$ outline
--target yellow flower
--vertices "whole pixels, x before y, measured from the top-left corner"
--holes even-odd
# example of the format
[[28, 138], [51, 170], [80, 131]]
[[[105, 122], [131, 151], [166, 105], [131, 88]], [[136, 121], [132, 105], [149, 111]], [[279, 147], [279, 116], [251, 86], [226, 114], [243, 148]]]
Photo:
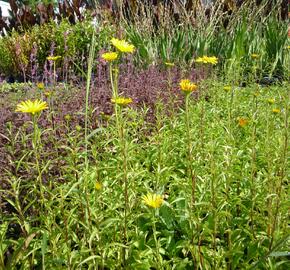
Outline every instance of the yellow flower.
[[275, 99], [271, 98], [267, 100], [269, 104], [274, 104], [275, 103]]
[[36, 83], [38, 84], [36, 85], [39, 90], [43, 90], [44, 88], [45, 87], [43, 82], [38, 82], [40, 83]]
[[119, 51], [127, 53], [133, 53], [135, 48], [135, 47], [124, 40], [120, 40], [115, 38], [112, 38], [111, 40], [111, 44], [112, 43], [114, 47], [116, 47]]
[[254, 53], [250, 55], [252, 56], [251, 57], [254, 59], [260, 58], [259, 57], [259, 55]]
[[280, 109], [276, 108], [275, 108], [271, 111], [276, 114], [280, 113]]
[[160, 208], [163, 202], [163, 199], [161, 195], [156, 194], [152, 194], [148, 193], [148, 194], [143, 196], [142, 198], [144, 203], [150, 207], [155, 208]]
[[167, 67], [171, 67], [175, 66], [175, 64], [171, 62], [166, 62], [164, 63]]
[[181, 90], [185, 93], [191, 93], [191, 92], [196, 90], [197, 89], [197, 85], [196, 85], [193, 83], [188, 79], [185, 79], [181, 80], [179, 85], [180, 85]]
[[98, 182], [97, 180], [95, 184], [95, 189], [99, 191], [100, 190], [102, 189], [102, 183]]
[[238, 124], [240, 127], [244, 127], [248, 124], [248, 120], [244, 118], [238, 118]]
[[208, 57], [210, 56], [204, 56], [197, 58], [195, 61], [195, 62], [200, 63], [209, 64], [207, 63], [214, 65], [216, 65], [218, 62], [218, 58], [214, 56]]
[[287, 46], [287, 49], [290, 49], [290, 46]]
[[231, 86], [224, 86], [223, 89], [228, 92], [229, 91], [232, 89]]
[[131, 103], [132, 103], [132, 99], [131, 98], [117, 97], [116, 98], [112, 98], [111, 101], [113, 103], [121, 106], [125, 106]]
[[62, 57], [60, 56], [48, 56], [46, 59], [50, 61], [56, 61]]
[[70, 121], [71, 119], [71, 115], [70, 114], [66, 114], [64, 118], [65, 118], [66, 121]]
[[48, 107], [47, 103], [45, 101], [37, 100], [32, 101], [30, 100], [26, 100], [28, 101], [23, 101], [17, 105], [16, 112], [29, 113], [30, 113], [33, 115], [37, 113], [42, 111], [43, 110], [47, 109]]
[[47, 97], [49, 97], [53, 94], [52, 93], [51, 91], [47, 91], [43, 94]]
[[79, 132], [83, 129], [82, 128], [80, 125], [76, 125], [75, 129]]
[[116, 52], [106, 52], [108, 53], [104, 53], [100, 56], [106, 61], [113, 61], [117, 59], [118, 55]]

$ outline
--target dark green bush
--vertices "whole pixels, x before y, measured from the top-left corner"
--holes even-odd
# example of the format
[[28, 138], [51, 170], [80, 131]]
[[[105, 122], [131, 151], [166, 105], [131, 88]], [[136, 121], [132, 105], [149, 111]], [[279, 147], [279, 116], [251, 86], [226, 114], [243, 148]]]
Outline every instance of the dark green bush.
[[[52, 21], [50, 23], [34, 27], [22, 34], [14, 32], [9, 36], [4, 37], [0, 39], [0, 73], [7, 77], [12, 76], [18, 78], [20, 77], [27, 80], [31, 79], [31, 71], [37, 62], [38, 74], [42, 74], [46, 61], [46, 57], [50, 55], [53, 50], [53, 55], [58, 55], [62, 57], [58, 64], [58, 68], [63, 66], [65, 60], [68, 68], [74, 68], [74, 62], [81, 68], [85, 67], [85, 63], [83, 63], [82, 58], [86, 59], [88, 55], [89, 45], [94, 29], [91, 18], [85, 20], [72, 25], [65, 19], [58, 24]], [[96, 26], [98, 41], [96, 48], [97, 51], [105, 47], [112, 35], [112, 31], [110, 26], [100, 24]], [[30, 61], [34, 57], [36, 61]]]

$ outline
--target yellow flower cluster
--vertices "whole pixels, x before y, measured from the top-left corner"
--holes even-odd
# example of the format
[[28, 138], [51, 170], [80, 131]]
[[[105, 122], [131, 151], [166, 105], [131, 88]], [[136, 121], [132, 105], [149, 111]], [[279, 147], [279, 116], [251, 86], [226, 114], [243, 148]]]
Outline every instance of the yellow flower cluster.
[[124, 40], [120, 40], [115, 38], [112, 38], [111, 41], [112, 45], [120, 51], [124, 53], [133, 53], [135, 49], [135, 47]]
[[165, 62], [164, 64], [166, 65], [164, 66], [171, 67], [175, 66], [175, 64], [171, 62]]
[[195, 62], [200, 63], [209, 64], [216, 65], [218, 62], [218, 58], [214, 56], [204, 56], [197, 58], [195, 61]]
[[47, 109], [48, 107], [47, 103], [45, 101], [37, 100], [32, 101], [30, 100], [26, 100], [28, 101], [23, 101], [17, 105], [16, 112], [29, 113], [33, 115], [37, 113], [42, 111], [43, 110]]
[[259, 55], [254, 53], [250, 55], [252, 56], [251, 57], [254, 59], [258, 59], [259, 57]]
[[56, 61], [62, 57], [60, 56], [48, 56], [46, 59], [49, 61]]
[[121, 106], [125, 106], [131, 103], [132, 103], [132, 99], [131, 98], [119, 97], [115, 97], [117, 98], [112, 98], [111, 101], [113, 103]]
[[48, 98], [52, 95], [52, 91], [48, 91], [44, 92], [44, 95]]
[[224, 86], [223, 89], [228, 92], [229, 91], [232, 89], [231, 86]]
[[103, 53], [101, 56], [104, 60], [109, 62], [112, 61], [116, 60], [118, 56], [119, 55], [115, 52], [106, 52], [108, 53]]
[[274, 104], [275, 103], [275, 99], [271, 98], [270, 98], [267, 100], [269, 104]]
[[36, 85], [39, 90], [43, 90], [44, 88], [45, 87], [43, 82], [38, 82], [40, 83], [36, 83], [38, 84]]
[[188, 94], [197, 89], [197, 85], [196, 85], [188, 79], [183, 79], [182, 81], [181, 79], [179, 86], [180, 84], [180, 87], [183, 92]]
[[160, 208], [163, 202], [163, 199], [161, 195], [148, 193], [148, 194], [143, 196], [142, 198], [144, 203], [148, 206], [157, 209], [155, 208]]
[[98, 190], [98, 191], [102, 189], [102, 183], [101, 183], [98, 181], [96, 181], [95, 185], [95, 189]]
[[280, 109], [276, 108], [275, 108], [271, 111], [276, 114], [280, 113]]

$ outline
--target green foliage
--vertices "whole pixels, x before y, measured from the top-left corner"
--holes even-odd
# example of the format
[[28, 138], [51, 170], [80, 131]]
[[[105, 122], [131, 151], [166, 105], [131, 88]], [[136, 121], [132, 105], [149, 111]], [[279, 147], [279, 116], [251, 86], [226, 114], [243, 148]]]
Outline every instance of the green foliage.
[[[229, 75], [234, 65], [236, 76], [249, 77], [249, 74], [252, 70], [252, 64], [251, 53], [259, 54], [259, 61], [260, 65], [256, 71], [261, 77], [266, 75], [283, 77], [288, 75], [289, 66], [285, 60], [289, 54], [289, 49], [287, 52], [287, 21], [283, 21], [279, 19], [280, 6], [273, 10], [265, 17], [266, 6], [259, 7], [253, 6], [252, 11], [246, 4], [231, 15], [227, 14], [222, 11], [218, 1], [211, 11], [211, 16], [206, 16], [206, 10], [203, 8], [198, 11], [198, 16], [192, 21], [189, 19], [191, 15], [190, 12], [179, 12], [179, 22], [176, 22], [174, 18], [167, 13], [163, 18], [159, 18], [158, 26], [154, 25], [156, 18], [151, 14], [150, 10], [139, 15], [135, 15], [134, 22], [125, 23], [126, 33], [131, 42], [138, 48], [137, 59], [136, 63], [141, 63], [146, 65], [170, 60], [182, 66], [185, 64], [191, 64], [194, 58], [205, 55], [212, 55], [217, 56], [220, 60], [221, 73]], [[227, 27], [223, 26], [227, 20]]]
[[[88, 55], [88, 45], [91, 39], [93, 31], [93, 26], [89, 17], [88, 19], [72, 25], [65, 19], [58, 24], [52, 22], [42, 25], [38, 25], [34, 27], [22, 34], [13, 31], [11, 35], [0, 39], [0, 73], [8, 76], [12, 75], [16, 77], [22, 76], [24, 72], [27, 77], [31, 77], [31, 70], [35, 64], [30, 61], [33, 51], [33, 47], [35, 46], [37, 50], [36, 58], [38, 66], [38, 74], [42, 74], [46, 59], [50, 54], [52, 47], [54, 48], [54, 55], [60, 55], [62, 60], [58, 64], [59, 67], [63, 67], [65, 60], [68, 65], [67, 69], [74, 69], [74, 63], [78, 62], [81, 63], [80, 67], [85, 69], [85, 63], [81, 59]], [[110, 26], [104, 26], [100, 24], [97, 31], [98, 42], [96, 48], [96, 52], [109, 43], [112, 33]]]
[[[56, 129], [66, 129], [67, 133], [55, 141], [55, 131], [51, 128], [41, 131], [43, 143], [37, 145], [41, 155], [42, 176], [47, 180], [44, 186], [44, 203], [40, 196], [36, 171], [30, 168], [34, 162], [33, 153], [28, 147], [15, 149], [16, 142], [27, 145], [32, 138], [25, 126], [19, 129], [16, 135], [7, 130], [9, 141], [6, 146], [15, 158], [16, 171], [7, 171], [5, 178], [11, 187], [8, 191], [1, 190], [1, 195], [14, 210], [14, 214], [8, 215], [2, 212], [0, 259], [3, 269], [15, 268], [44, 267], [48, 269], [82, 268], [87, 269], [105, 268], [118, 269], [123, 267], [122, 253], [125, 247], [125, 261], [128, 268], [141, 269], [159, 268], [164, 269], [191, 269], [195, 267], [202, 269], [248, 268], [265, 269], [287, 269], [287, 258], [271, 256], [287, 250], [287, 211], [287, 155], [287, 124], [289, 105], [288, 93], [285, 87], [259, 88], [255, 85], [242, 89], [234, 85], [230, 91], [223, 90], [223, 84], [216, 82], [204, 82], [198, 86], [206, 91], [207, 101], [203, 96], [197, 101], [191, 98], [189, 103], [190, 135], [192, 142], [193, 167], [196, 180], [196, 199], [193, 210], [191, 206], [191, 186], [186, 169], [188, 142], [183, 108], [170, 117], [166, 115], [164, 105], [160, 102], [156, 113], [156, 125], [146, 122], [144, 111], [128, 108], [122, 110], [126, 140], [128, 189], [127, 243], [123, 242], [122, 229], [124, 208], [122, 158], [114, 114], [106, 123], [100, 121], [98, 130], [88, 129], [88, 152], [84, 150], [84, 131], [71, 126], [69, 120]], [[163, 205], [153, 213], [140, 199], [147, 191], [166, 195]], [[14, 241], [9, 235], [13, 235], [12, 225], [20, 227], [20, 233]], [[89, 165], [88, 174], [84, 173], [84, 163], [87, 153]], [[60, 174], [49, 171], [57, 164]], [[94, 189], [97, 181], [103, 184], [101, 190]], [[244, 126], [238, 125], [241, 118], [248, 120]], [[53, 149], [48, 150], [44, 144], [54, 143]], [[280, 108], [280, 113], [272, 113], [273, 108]], [[273, 104], [269, 103], [268, 98], [275, 99]], [[48, 111], [43, 117], [51, 118]], [[4, 264], [5, 255], [10, 258]]]
[[[115, 31], [108, 23], [100, 23], [95, 34], [89, 19], [72, 26], [65, 19], [58, 25], [52, 23], [35, 27], [23, 35], [13, 32], [11, 36], [0, 39], [0, 72], [26, 75], [29, 71], [32, 46], [37, 45], [37, 59], [41, 69], [54, 43], [54, 55], [60, 55], [62, 59], [57, 68], [62, 67], [65, 59], [81, 70], [87, 68], [86, 100], [84, 109], [66, 117], [55, 126], [54, 117], [63, 117], [54, 107], [55, 102], [67, 102], [59, 99], [58, 90], [73, 96], [73, 89], [66, 85], [64, 89], [53, 84], [54, 95], [46, 96], [49, 107], [41, 116], [34, 115], [20, 127], [7, 122], [5, 133], [1, 135], [5, 143], [9, 164], [1, 173], [0, 269], [230, 269], [287, 269], [289, 241], [288, 226], [289, 219], [288, 188], [289, 93], [286, 82], [263, 88], [255, 83], [264, 74], [282, 74], [289, 71], [287, 64], [290, 52], [286, 50], [285, 23], [277, 21], [274, 13], [260, 20], [253, 10], [240, 9], [237, 17], [229, 17], [228, 27], [224, 27], [224, 15], [217, 1], [217, 11], [208, 17], [204, 12], [192, 22], [188, 13], [183, 14], [180, 25], [166, 17], [157, 29], [150, 11], [121, 26], [129, 40], [136, 46], [135, 63], [141, 67], [168, 61], [180, 65], [182, 77], [187, 73], [187, 66], [194, 66], [212, 76], [210, 80], [198, 81], [198, 95], [169, 97], [184, 99], [176, 112], [157, 99], [154, 108], [141, 108], [116, 106], [113, 116], [98, 115], [97, 124], [91, 120], [96, 110], [89, 106], [91, 79], [96, 52], [107, 47]], [[142, 196], [148, 193], [162, 194], [164, 201], [160, 208], [150, 208], [142, 200]], [[197, 65], [193, 59], [203, 55], [216, 55], [219, 60], [217, 68]], [[113, 93], [118, 93], [118, 66], [110, 63]], [[22, 87], [34, 87], [30, 83], [13, 87], [4, 85], [1, 92], [16, 90]], [[168, 91], [178, 88], [168, 68]], [[70, 120], [75, 117], [81, 117], [85, 127], [77, 126]], [[33, 91], [33, 98], [43, 98], [43, 91]], [[37, 123], [41, 118], [46, 124], [46, 129]], [[247, 86], [243, 89], [239, 83], [247, 79]], [[148, 117], [148, 110], [154, 110], [153, 118]], [[216, 80], [217, 75], [225, 79]]]

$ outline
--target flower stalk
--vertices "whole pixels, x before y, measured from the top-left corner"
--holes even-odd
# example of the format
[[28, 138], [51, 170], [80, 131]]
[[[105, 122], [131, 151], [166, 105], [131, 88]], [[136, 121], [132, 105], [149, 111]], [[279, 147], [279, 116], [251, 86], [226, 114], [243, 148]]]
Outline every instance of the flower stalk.
[[195, 180], [195, 176], [193, 171], [192, 162], [193, 164], [192, 149], [192, 142], [190, 129], [190, 125], [189, 114], [190, 114], [189, 110], [189, 106], [190, 94], [197, 89], [197, 87], [194, 83], [187, 79], [184, 79], [180, 81], [180, 87], [181, 91], [185, 94], [185, 122], [186, 128], [187, 142], [186, 140], [187, 148], [187, 172], [189, 177], [189, 181], [191, 184], [191, 209], [193, 210], [195, 202], [195, 184], [196, 186]]

